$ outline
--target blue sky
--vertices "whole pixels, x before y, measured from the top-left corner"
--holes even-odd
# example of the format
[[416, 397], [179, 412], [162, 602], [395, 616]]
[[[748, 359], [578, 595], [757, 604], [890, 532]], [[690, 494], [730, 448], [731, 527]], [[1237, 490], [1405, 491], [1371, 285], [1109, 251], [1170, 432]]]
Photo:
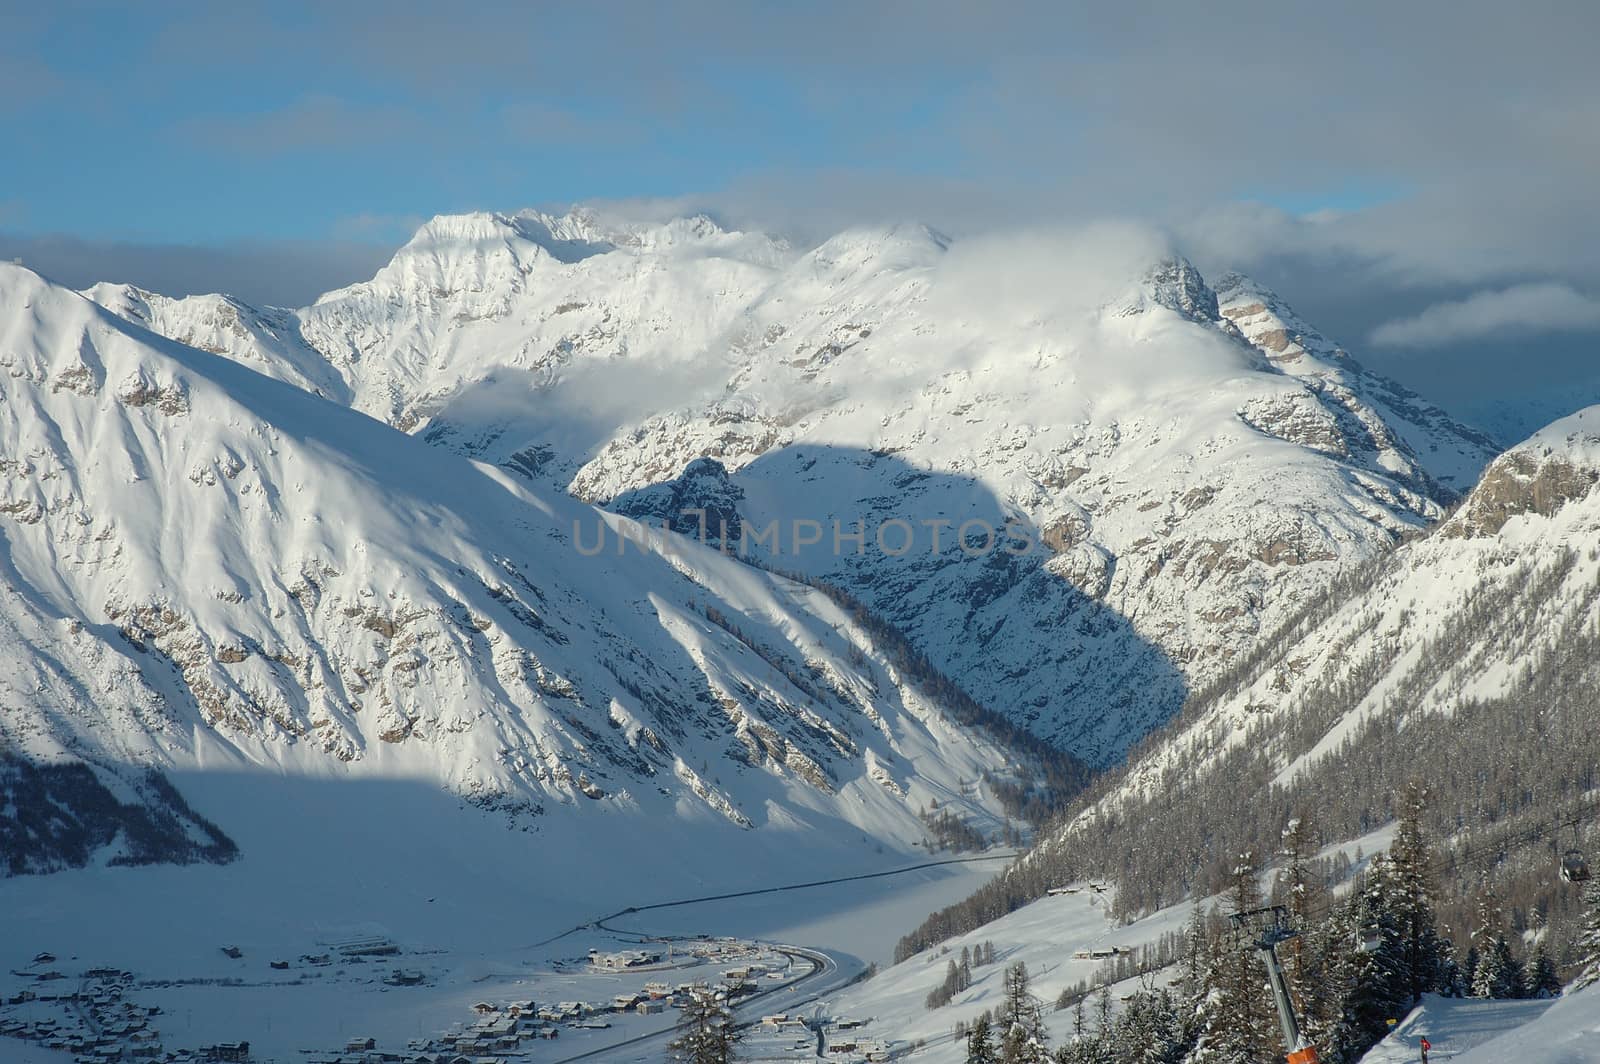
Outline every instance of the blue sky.
[[695, 51], [689, 33], [668, 44], [688, 54], [663, 63], [641, 39], [609, 49], [621, 13], [574, 7], [565, 15], [489, 11], [430, 43], [429, 26], [375, 40], [372, 24], [406, 16], [347, 4], [339, 13], [295, 4], [265, 6], [238, 17], [158, 3], [154, 10], [95, 6], [8, 15], [6, 101], [0, 108], [0, 132], [12, 147], [0, 223], [13, 230], [180, 242], [274, 239], [392, 238], [421, 216], [444, 211], [619, 198], [709, 195], [746, 175], [799, 172], [835, 165], [890, 174], [959, 176], [964, 161], [940, 132], [960, 94], [963, 73], [941, 65], [880, 76], [872, 70], [842, 71], [832, 91], [806, 65], [745, 54], [733, 44], [715, 53]]
[[[223, 289], [257, 302], [295, 304], [370, 274], [421, 220], [436, 213], [622, 200], [649, 211], [708, 210], [730, 223], [778, 231], [803, 244], [847, 225], [916, 219], [954, 233], [1113, 218], [1146, 222], [1168, 233], [1203, 269], [1244, 268], [1284, 291], [1310, 318], [1413, 383], [1463, 387], [1461, 365], [1488, 368], [1510, 338], [1537, 336], [1544, 383], [1595, 368], [1595, 317], [1600, 314], [1600, 215], [1592, 187], [1600, 165], [1600, 7], [1581, 2], [1379, 4], [1292, 5], [1226, 0], [1211, 5], [915, 2], [434, 3], [37, 4], [0, 1], [0, 250], [71, 284], [124, 279], [172, 293]], [[1431, 313], [1458, 346], [1429, 350], [1404, 323]]]
[[[179, 4], [63, 5], [31, 12], [17, 5], [6, 14], [0, 133], [11, 147], [0, 216], [7, 230], [188, 243], [257, 239], [394, 239], [420, 217], [443, 211], [620, 198], [714, 199], [742, 186], [805, 184], [872, 189], [904, 184], [1050, 202], [1081, 181], [1084, 204], [1110, 198], [1104, 174], [1109, 145], [1116, 86], [1108, 79], [1056, 86], [1050, 75], [1059, 65], [1099, 63], [1130, 31], [1051, 7], [1031, 11], [1033, 25], [1008, 28], [943, 5], [474, 5], [466, 16], [447, 5], [274, 4], [225, 10]], [[1371, 168], [1296, 174], [1258, 168], [1205, 181], [1204, 196], [1252, 199], [1293, 209], [1356, 208], [1393, 195], [1404, 176]], [[911, 198], [938, 214], [932, 193]]]

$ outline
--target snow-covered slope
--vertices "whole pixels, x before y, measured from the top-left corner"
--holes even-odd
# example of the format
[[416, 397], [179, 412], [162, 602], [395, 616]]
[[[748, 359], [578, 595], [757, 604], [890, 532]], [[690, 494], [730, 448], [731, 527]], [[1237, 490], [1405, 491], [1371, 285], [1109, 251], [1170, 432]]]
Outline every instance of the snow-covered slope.
[[[1474, 448], [1485, 462], [1490, 448], [1438, 417], [1399, 430], [1336, 374], [1297, 376], [1238, 338], [1199, 276], [1181, 259], [1146, 267], [1147, 253], [1102, 263], [1104, 275], [1068, 261], [1062, 271], [1083, 281], [1063, 290], [1008, 290], [996, 248], [964, 252], [924, 230], [843, 235], [801, 259], [744, 318], [742, 363], [715, 401], [652, 418], [604, 447], [572, 481], [575, 492], [637, 513], [634, 494], [705, 454], [724, 462], [743, 501], [737, 511], [759, 530], [776, 520], [785, 540], [768, 560], [841, 585], [893, 619], [940, 665], [982, 698], [1083, 757], [1104, 764], [1177, 708], [1185, 685], [1213, 677], [1335, 571], [1378, 553], [1437, 517], [1451, 496], [1430, 471], [1425, 455], [1443, 451], [1456, 473]], [[955, 549], [953, 535], [967, 520], [997, 531], [1011, 521], [1046, 549], [1018, 558]], [[791, 546], [796, 520], [821, 523], [824, 542], [799, 554]], [[934, 550], [932, 520], [948, 520], [942, 553]], [[865, 551], [831, 533], [866, 530]], [[919, 532], [907, 550], [897, 520]]]
[[1542, 662], [1568, 660], [1580, 641], [1593, 637], [1600, 584], [1600, 407], [1591, 407], [1562, 419], [1496, 459], [1457, 510], [1427, 537], [1405, 544], [1355, 586], [1335, 595], [1277, 637], [1277, 648], [1125, 774], [1121, 794], [1147, 793], [1170, 767], [1182, 763], [1190, 776], [1238, 743], [1265, 735], [1274, 740], [1282, 783], [1338, 748], [1369, 719], [1417, 720], [1509, 694], [1528, 669]]
[[100, 283], [82, 294], [114, 313], [163, 336], [192, 347], [240, 361], [263, 374], [290, 383], [342, 403], [351, 402], [350, 388], [324, 356], [301, 339], [299, 318], [293, 312], [272, 308], [259, 310], [226, 295], [202, 295], [175, 299], [126, 285]]
[[[836, 584], [901, 627], [934, 663], [1013, 719], [1082, 756], [1104, 764], [1177, 709], [1186, 688], [1221, 672], [1315, 587], [1433, 520], [1495, 452], [1490, 442], [1394, 384], [1366, 372], [1247, 279], [1227, 277], [1220, 294], [1157, 240], [1124, 230], [955, 241], [916, 225], [847, 231], [802, 254], [763, 234], [728, 232], [702, 216], [644, 225], [583, 208], [567, 214], [451, 215], [429, 221], [374, 279], [336, 292], [291, 315], [293, 330], [247, 328], [281, 340], [208, 343], [249, 364], [298, 366], [302, 346], [321, 352], [358, 408], [439, 445], [642, 517], [695, 498], [671, 483], [696, 459], [717, 458], [728, 475], [729, 515], [763, 529], [776, 520], [784, 537], [763, 562]], [[960, 552], [952, 535], [968, 519], [999, 530], [1011, 521], [1039, 550]], [[795, 553], [795, 521], [821, 523], [823, 545]], [[144, 315], [169, 336], [203, 335], [199, 323]], [[862, 553], [831, 533], [858, 529], [867, 535]], [[899, 520], [922, 536], [891, 557], [903, 543]]]
[[146, 679], [126, 644], [76, 617], [62, 615], [18, 575], [7, 552], [0, 552], [0, 876], [80, 865], [95, 857], [124, 864], [231, 860], [237, 849], [224, 833], [195, 816], [162, 778], [148, 769], [160, 761], [151, 739], [167, 718], [166, 700], [159, 687]]
[[1192, 697], [1183, 717], [1151, 736], [1128, 764], [1100, 778], [1060, 827], [968, 900], [933, 914], [901, 943], [905, 952], [986, 936], [1006, 922], [993, 920], [1078, 877], [1104, 877], [1115, 886], [1118, 913], [1126, 918], [1161, 911], [1220, 890], [1241, 856], [1281, 853], [1286, 823], [1299, 822], [1330, 848], [1369, 854], [1390, 844], [1399, 793], [1420, 784], [1435, 908], [1442, 928], [1468, 928], [1484, 894], [1510, 899], [1543, 923], [1513, 924], [1560, 955], [1580, 919], [1581, 893], [1559, 875], [1567, 846], [1593, 854], [1600, 739], [1593, 711], [1600, 693], [1600, 406], [1561, 419], [1495, 460], [1448, 520], [1346, 576], [1268, 636], [1238, 666]]
[[1349, 353], [1316, 331], [1290, 308], [1280, 296], [1237, 272], [1223, 276], [1217, 284], [1218, 310], [1276, 365], [1322, 395], [1326, 408], [1349, 420], [1347, 438], [1357, 440], [1387, 469], [1405, 469], [1403, 453], [1409, 451], [1432, 476], [1457, 493], [1469, 490], [1484, 466], [1485, 457], [1501, 449], [1488, 435], [1459, 423], [1400, 384], [1364, 369]]
[[992, 831], [996, 804], [976, 782], [986, 770], [1006, 771], [1013, 755], [979, 732], [954, 724], [940, 703], [897, 672], [864, 629], [823, 595], [660, 532], [618, 553], [585, 556], [574, 533], [603, 520], [614, 537], [635, 526], [563, 495], [548, 495], [230, 360], [160, 338], [17, 266], [0, 266], [0, 529], [5, 610], [11, 683], [52, 691], [50, 698], [6, 698], [3, 745], [33, 758], [66, 755], [179, 768], [253, 769], [344, 779], [406, 778], [442, 786], [537, 828], [541, 816], [675, 819], [738, 831], [754, 827], [870, 846], [908, 847], [924, 834], [916, 810], [936, 799]]
[[1600, 992], [1590, 988], [1558, 1000], [1529, 1023], [1509, 1026], [1508, 1030], [1454, 1058], [1460, 1064], [1499, 1064], [1506, 1061], [1516, 1061], [1520, 1064], [1593, 1064], [1600, 1061]]
[[[1600, 1059], [1600, 1004], [1579, 996], [1557, 1004], [1549, 1000], [1450, 999], [1428, 994], [1420, 1005], [1401, 1021], [1392, 1032], [1362, 1057], [1360, 1064], [1411, 1064], [1420, 1059], [1420, 1041], [1425, 1038], [1431, 1043], [1430, 1058], [1435, 1060], [1501, 1062], [1513, 1060], [1530, 1064], [1545, 1060], [1576, 1064]], [[1547, 1054], [1526, 1052], [1534, 1045], [1546, 1050]]]
[[1488, 888], [1548, 905], [1552, 921], [1570, 916], [1576, 896], [1560, 882], [1549, 856], [1552, 846], [1590, 847], [1600, 740], [1592, 722], [1600, 674], [1600, 408], [1590, 407], [1547, 428], [1493, 462], [1477, 487], [1442, 525], [1345, 576], [1265, 637], [1238, 666], [1192, 696], [1182, 717], [1149, 738], [1131, 761], [1097, 781], [1063, 828], [1044, 838], [1020, 864], [966, 903], [930, 919], [913, 937], [924, 944], [1038, 895], [1062, 878], [1097, 874], [1117, 881], [1119, 902], [1135, 915], [1217, 887], [1227, 874], [1229, 854], [1277, 852], [1286, 820], [1309, 815], [1323, 840], [1360, 838], [1395, 815], [1394, 796], [1414, 780], [1426, 784], [1428, 827], [1450, 864], [1439, 872], [1441, 920], [1471, 921], [1469, 898]]
[[[1040, 1003], [1051, 1046], [1059, 1046], [1071, 1040], [1075, 1012], [1053, 1007], [1063, 991], [1094, 985], [1114, 962], [1111, 949], [1128, 962], [1154, 955], [1164, 940], [1180, 939], [1193, 910], [1187, 905], [1174, 906], [1127, 924], [1110, 917], [1110, 894], [1096, 892], [1080, 882], [1074, 894], [1045, 898], [932, 950], [923, 951], [884, 970], [829, 1002], [832, 1017], [864, 1021], [860, 1035], [906, 1047], [921, 1043], [915, 1059], [933, 1064], [958, 1064], [965, 1060], [966, 1043], [952, 1034], [958, 1021], [970, 1025], [983, 1011], [999, 1012], [1004, 1000], [1004, 972], [1020, 961], [1030, 973], [1030, 994]], [[925, 999], [943, 982], [949, 962], [988, 944], [994, 945], [996, 962], [973, 968], [972, 986], [958, 993], [949, 1004], [930, 1010]], [[1137, 989], [1137, 980], [1114, 985], [1117, 996]], [[1155, 976], [1162, 983], [1175, 972]]]

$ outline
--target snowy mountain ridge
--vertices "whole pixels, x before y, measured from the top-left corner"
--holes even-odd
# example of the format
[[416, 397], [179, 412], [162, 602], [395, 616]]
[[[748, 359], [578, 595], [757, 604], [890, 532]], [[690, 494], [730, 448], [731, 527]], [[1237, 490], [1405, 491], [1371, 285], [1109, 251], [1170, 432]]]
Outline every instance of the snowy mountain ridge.
[[[903, 559], [817, 551], [764, 558], [766, 565], [836, 584], [902, 628], [921, 652], [980, 699], [1091, 762], [1107, 763], [1279, 623], [1297, 599], [1432, 522], [1496, 451], [1489, 441], [1335, 351], [1272, 295], [1235, 276], [1213, 290], [1193, 267], [1146, 234], [1120, 230], [955, 241], [916, 224], [849, 230], [802, 254], [766, 234], [727, 231], [704, 217], [638, 224], [581, 207], [571, 213], [444, 216], [427, 223], [379, 274], [294, 312], [291, 351], [272, 351], [258, 322], [216, 337], [211, 348], [293, 380], [301, 347], [317, 350], [344, 384], [350, 405], [436, 444], [598, 503], [619, 505], [708, 456], [722, 464], [751, 524], [810, 522], [873, 531], [897, 520], [1014, 523], [1048, 548], [1023, 558], [934, 550], [924, 538]], [[155, 324], [169, 335], [198, 335], [198, 326], [163, 317]]]
[[[1590, 407], [1552, 424], [1494, 460], [1455, 512], [1429, 535], [1403, 545], [1377, 565], [1366, 587], [1340, 596], [1282, 635], [1282, 652], [1270, 656], [1124, 774], [1122, 789], [1107, 796], [1101, 808], [1114, 807], [1121, 796], [1149, 793], [1177, 763], [1189, 776], [1206, 770], [1207, 760], [1257, 734], [1285, 735], [1302, 702], [1355, 676], [1365, 685], [1348, 712], [1325, 723], [1315, 744], [1280, 764], [1284, 781], [1336, 748], [1367, 718], [1451, 714], [1464, 704], [1505, 694], [1522, 664], [1559, 654], [1563, 642], [1587, 634], [1600, 593], [1600, 490], [1600, 407]], [[1447, 667], [1429, 658], [1426, 648], [1442, 643], [1452, 647]], [[1492, 615], [1478, 619], [1473, 606], [1484, 601], [1496, 602]]]
[[1266, 636], [1237, 666], [1191, 695], [1182, 716], [1146, 738], [1128, 762], [1098, 779], [1061, 827], [1042, 837], [1024, 858], [965, 902], [934, 914], [901, 943], [906, 950], [922, 949], [1042, 895], [1062, 880], [1097, 876], [1115, 882], [1120, 912], [1134, 916], [1221, 890], [1238, 854], [1276, 854], [1289, 821], [1308, 823], [1320, 843], [1376, 845], [1370, 835], [1396, 816], [1396, 795], [1415, 782], [1424, 786], [1442, 925], [1469, 927], [1475, 900], [1488, 890], [1570, 933], [1580, 895], [1561, 879], [1551, 853], [1569, 845], [1591, 850], [1600, 745], [1592, 721], [1600, 678], [1600, 408], [1591, 407], [1560, 420], [1495, 460], [1448, 521], [1341, 577]]
[[[34, 760], [80, 759], [116, 774], [117, 765], [225, 771], [259, 768], [321, 778], [403, 778], [429, 781], [536, 828], [543, 816], [676, 818], [712, 833], [763, 826], [801, 838], [910, 848], [925, 831], [917, 813], [935, 800], [986, 831], [999, 828], [998, 801], [976, 783], [986, 771], [1010, 776], [1026, 761], [923, 691], [848, 614], [820, 593], [465, 460], [285, 383], [146, 331], [18, 267], [0, 266], [0, 525], [7, 568], [0, 583], [0, 623], [19, 635], [0, 721], [0, 746]], [[590, 555], [574, 539], [597, 521], [627, 550]]]

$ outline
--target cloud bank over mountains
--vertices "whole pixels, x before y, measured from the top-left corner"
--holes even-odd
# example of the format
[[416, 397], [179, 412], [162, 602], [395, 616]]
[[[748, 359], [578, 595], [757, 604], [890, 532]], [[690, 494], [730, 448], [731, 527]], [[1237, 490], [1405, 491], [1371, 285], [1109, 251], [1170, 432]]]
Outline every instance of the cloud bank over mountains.
[[1393, 347], [1439, 347], [1466, 340], [1509, 335], [1519, 331], [1544, 332], [1582, 332], [1600, 329], [1600, 302], [1561, 283], [1522, 284], [1501, 290], [1481, 291], [1461, 300], [1434, 304], [1413, 317], [1388, 322], [1372, 332], [1372, 343]]
[[1591, 186], [1600, 164], [1600, 79], [1592, 55], [1600, 11], [1583, 3], [1407, 5], [1357, 4], [1307, 11], [1233, 1], [1200, 9], [1017, 2], [980, 10], [959, 4], [810, 5], [802, 9], [625, 3], [566, 8], [485, 3], [466, 11], [411, 5], [281, 5], [239, 13], [176, 5], [148, 19], [81, 21], [53, 11], [8, 13], [0, 50], [7, 88], [0, 124], [17, 161], [0, 215], [0, 255], [22, 259], [71, 285], [124, 280], [177, 295], [223, 289], [251, 302], [295, 305], [370, 274], [422, 219], [440, 213], [589, 202], [706, 211], [733, 226], [777, 232], [809, 247], [852, 225], [917, 220], [959, 237], [1039, 226], [1134, 218], [1167, 234], [1206, 271], [1242, 269], [1285, 293], [1336, 336], [1421, 389], [1444, 367], [1419, 356], [1418, 331], [1444, 321], [1468, 349], [1452, 356], [1486, 372], [1505, 353], [1476, 346], [1535, 339], [1537, 351], [1520, 359], [1533, 377], [1552, 383], [1592, 356], [1598, 328], [1582, 302], [1600, 291], [1600, 221]]

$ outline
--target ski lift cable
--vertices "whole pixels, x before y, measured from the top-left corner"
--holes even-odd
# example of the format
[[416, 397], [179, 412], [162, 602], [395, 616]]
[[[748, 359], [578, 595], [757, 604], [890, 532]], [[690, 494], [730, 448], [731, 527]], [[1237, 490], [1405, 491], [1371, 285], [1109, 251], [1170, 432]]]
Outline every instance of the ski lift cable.
[[[1600, 800], [1589, 804], [1582, 812], [1572, 811], [1570, 816], [1550, 823], [1530, 826], [1489, 839], [1486, 843], [1475, 846], [1469, 844], [1461, 850], [1437, 855], [1429, 862], [1428, 871], [1434, 876], [1440, 875], [1452, 869], [1476, 867], [1491, 859], [1500, 859], [1510, 849], [1543, 839], [1547, 839], [1564, 827], [1578, 828], [1592, 821], [1593, 815], [1600, 812]], [[1308, 920], [1320, 921], [1332, 912], [1337, 903], [1330, 899], [1301, 914]]]

